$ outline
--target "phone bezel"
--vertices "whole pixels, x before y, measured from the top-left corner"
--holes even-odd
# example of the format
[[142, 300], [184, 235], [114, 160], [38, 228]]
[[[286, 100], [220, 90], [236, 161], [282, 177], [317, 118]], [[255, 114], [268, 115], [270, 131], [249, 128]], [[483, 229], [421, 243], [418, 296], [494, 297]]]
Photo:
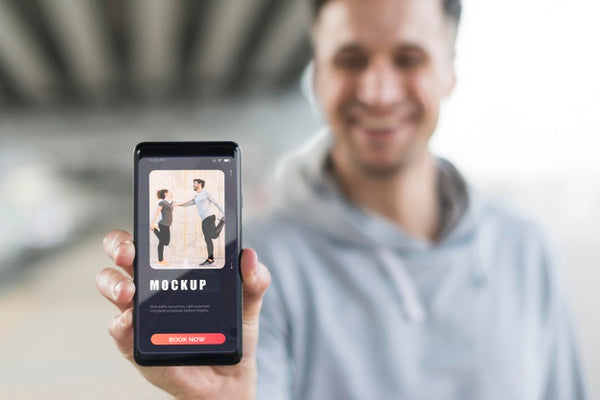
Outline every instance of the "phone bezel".
[[[237, 231], [237, 252], [238, 256], [237, 267], [239, 272], [239, 266], [242, 246], [241, 211], [242, 205], [241, 150], [238, 144], [234, 142], [218, 141], [220, 142], [144, 142], [137, 145], [134, 150], [134, 243], [138, 244], [138, 209], [139, 195], [138, 191], [139, 161], [144, 157], [199, 157], [214, 156], [231, 157], [235, 159], [237, 196], [236, 195]], [[243, 351], [242, 346], [243, 341], [242, 318], [242, 282], [241, 272], [236, 275], [237, 310], [236, 321], [238, 335], [236, 348], [233, 352], [195, 353], [191, 354], [181, 353], [170, 353], [150, 354], [140, 351], [139, 344], [139, 333], [137, 327], [138, 296], [136, 291], [133, 301], [134, 305], [133, 319], [134, 335], [134, 359], [139, 365], [146, 366], [202, 365], [233, 365], [241, 361]], [[133, 268], [133, 277], [134, 283], [138, 288], [138, 268], [137, 245]]]

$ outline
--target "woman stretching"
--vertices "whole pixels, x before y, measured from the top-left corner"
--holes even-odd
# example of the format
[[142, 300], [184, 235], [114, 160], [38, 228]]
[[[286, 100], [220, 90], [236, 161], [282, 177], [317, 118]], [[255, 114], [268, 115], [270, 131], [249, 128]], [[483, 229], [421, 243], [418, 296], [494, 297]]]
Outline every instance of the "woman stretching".
[[[157, 251], [158, 249], [158, 265], [165, 266], [171, 265], [164, 259], [164, 247], [169, 245], [170, 241], [170, 228], [173, 218], [173, 208], [179, 204], [173, 204], [173, 193], [167, 189], [162, 189], [157, 191], [157, 196], [160, 200], [151, 222], [149, 229], [155, 233], [159, 241]], [[155, 222], [160, 212], [161, 218], [157, 226]]]

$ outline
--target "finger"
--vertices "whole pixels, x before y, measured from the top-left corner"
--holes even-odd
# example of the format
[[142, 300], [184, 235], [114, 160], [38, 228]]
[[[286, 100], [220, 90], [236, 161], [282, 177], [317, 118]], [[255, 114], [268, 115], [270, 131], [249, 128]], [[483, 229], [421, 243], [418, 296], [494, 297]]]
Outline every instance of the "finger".
[[251, 249], [244, 249], [241, 258], [241, 267], [243, 283], [243, 308], [244, 338], [244, 351], [245, 355], [253, 355], [255, 349], [258, 336], [258, 327], [259, 317], [263, 296], [271, 282], [270, 274], [267, 268], [259, 262], [256, 252]]
[[132, 266], [135, 255], [135, 247], [134, 247], [131, 234], [122, 230], [114, 230], [105, 236], [103, 240], [104, 249], [110, 258], [114, 261], [116, 265], [121, 267], [132, 277]]
[[133, 360], [133, 336], [132, 317], [133, 309], [128, 307], [123, 313], [112, 320], [109, 325], [109, 333], [113, 338], [119, 350], [125, 358], [131, 361]]
[[122, 311], [124, 311], [132, 306], [132, 301], [135, 290], [135, 286], [129, 277], [114, 269], [110, 268], [106, 268], [97, 274], [95, 282], [100, 293], [114, 304]]

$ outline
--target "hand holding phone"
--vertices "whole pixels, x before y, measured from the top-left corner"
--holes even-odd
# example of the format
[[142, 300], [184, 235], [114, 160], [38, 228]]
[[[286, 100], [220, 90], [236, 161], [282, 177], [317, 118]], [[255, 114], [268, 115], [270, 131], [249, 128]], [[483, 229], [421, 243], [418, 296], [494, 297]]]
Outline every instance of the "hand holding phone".
[[258, 321], [263, 296], [270, 283], [270, 275], [266, 267], [259, 263], [255, 251], [246, 248], [242, 253], [240, 266], [243, 283], [243, 311], [244, 317], [243, 362], [236, 365], [226, 366], [211, 366], [143, 367], [136, 364], [133, 359], [133, 337], [132, 314], [134, 288], [132, 280], [133, 264], [135, 252], [131, 234], [124, 231], [117, 230], [108, 234], [104, 239], [104, 249], [117, 266], [122, 268], [122, 272], [112, 268], [106, 268], [97, 275], [96, 284], [99, 291], [121, 311], [120, 315], [113, 319], [109, 325], [109, 331], [119, 349], [127, 360], [133, 363], [147, 380], [178, 398], [234, 399], [241, 398], [254, 399], [256, 383], [256, 366], [255, 353], [258, 336]]

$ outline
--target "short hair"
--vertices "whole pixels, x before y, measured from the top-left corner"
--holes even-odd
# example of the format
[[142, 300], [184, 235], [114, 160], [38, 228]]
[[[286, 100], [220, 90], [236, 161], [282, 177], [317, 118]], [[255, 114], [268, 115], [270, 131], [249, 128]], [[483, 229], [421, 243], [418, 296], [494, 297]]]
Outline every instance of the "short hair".
[[157, 191], [157, 197], [160, 199], [165, 199], [166, 195], [166, 194], [168, 191], [168, 189], [161, 189]]
[[[453, 20], [458, 27], [462, 12], [462, 0], [440, 0], [442, 3], [444, 13]], [[313, 9], [313, 19], [316, 19], [320, 12], [322, 8], [329, 0], [311, 0]]]
[[198, 183], [200, 184], [203, 189], [205, 185], [205, 181], [201, 179], [194, 179], [193, 181], [194, 183]]

